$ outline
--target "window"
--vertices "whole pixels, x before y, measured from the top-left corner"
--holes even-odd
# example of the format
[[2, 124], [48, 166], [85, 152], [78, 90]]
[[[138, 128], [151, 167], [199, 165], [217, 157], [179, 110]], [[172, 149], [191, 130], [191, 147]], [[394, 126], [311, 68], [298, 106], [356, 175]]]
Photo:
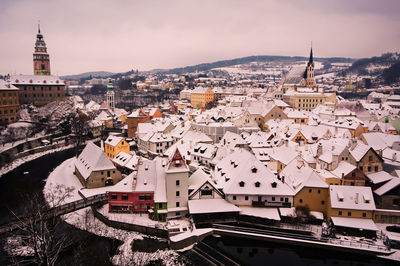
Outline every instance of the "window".
[[378, 172], [378, 166], [375, 166], [374, 169], [375, 172]]
[[363, 166], [361, 166], [359, 167], [360, 171], [363, 171]]
[[176, 186], [180, 186], [180, 180], [176, 180]]
[[324, 205], [325, 203], [325, 201], [323, 199], [321, 202], [321, 205]]
[[128, 195], [122, 195], [121, 199], [122, 197], [122, 200], [128, 200]]
[[309, 192], [310, 193], [312, 193], [312, 189], [310, 187]]
[[180, 207], [180, 202], [176, 202], [176, 207]]
[[371, 172], [372, 168], [371, 166], [368, 166], [368, 172]]
[[322, 193], [321, 192], [319, 188], [318, 190], [318, 194]]
[[373, 157], [371, 156], [369, 156], [369, 162], [373, 161]]
[[117, 195], [116, 194], [112, 194], [111, 196], [111, 200], [117, 200]]
[[280, 197], [280, 201], [282, 202], [283, 201], [283, 197]]
[[257, 181], [255, 184], [256, 187], [260, 187], [260, 182]]
[[245, 184], [242, 180], [240, 183], [239, 181], [239, 185], [240, 187], [244, 187], [244, 183]]
[[145, 200], [145, 196], [143, 195], [139, 195], [139, 200], [143, 200], [141, 201]]
[[300, 199], [299, 202], [302, 203], [303, 203], [303, 199]]
[[245, 196], [245, 200], [247, 201], [248, 200], [248, 196]]
[[351, 212], [348, 212], [348, 216], [351, 216]]
[[275, 197], [272, 197], [272, 201], [275, 201]]
[[355, 172], [352, 172], [352, 176], [354, 179], [355, 175]]
[[212, 190], [210, 189], [205, 189], [201, 191], [201, 195], [204, 196], [208, 196], [212, 195]]
[[176, 191], [176, 196], [179, 197], [180, 195], [180, 191]]
[[236, 200], [236, 196], [234, 194], [233, 199], [234, 200]]
[[366, 213], [362, 213], [362, 217], [366, 217]]
[[180, 212], [176, 212], [176, 216], [179, 216], [180, 214]]
[[342, 215], [342, 211], [338, 211], [338, 215], [342, 216], [340, 215]]

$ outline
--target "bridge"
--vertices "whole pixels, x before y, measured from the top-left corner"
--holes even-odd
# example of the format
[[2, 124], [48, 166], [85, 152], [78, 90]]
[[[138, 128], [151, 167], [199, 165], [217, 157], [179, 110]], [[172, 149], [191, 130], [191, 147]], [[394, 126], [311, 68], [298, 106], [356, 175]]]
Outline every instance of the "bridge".
[[[99, 204], [104, 204], [108, 202], [108, 193], [103, 193], [105, 194], [100, 194], [85, 198], [48, 209], [44, 211], [40, 219], [35, 217], [35, 222], [38, 222], [42, 220], [46, 220], [54, 217], [70, 213], [83, 208], [94, 205]], [[32, 219], [32, 214], [27, 216], [19, 217], [16, 219], [5, 224], [0, 225], [0, 234], [13, 231], [24, 226], [28, 222]]]

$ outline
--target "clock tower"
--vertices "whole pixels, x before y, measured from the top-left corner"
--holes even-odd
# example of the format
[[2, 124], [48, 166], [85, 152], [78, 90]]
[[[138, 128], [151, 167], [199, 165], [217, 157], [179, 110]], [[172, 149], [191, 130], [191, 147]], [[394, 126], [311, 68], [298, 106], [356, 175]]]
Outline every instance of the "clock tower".
[[38, 26], [38, 32], [36, 36], [35, 49], [35, 50], [33, 54], [33, 59], [34, 75], [50, 75], [50, 62], [49, 55], [47, 52], [47, 48], [43, 38], [43, 36], [40, 31], [40, 23]]

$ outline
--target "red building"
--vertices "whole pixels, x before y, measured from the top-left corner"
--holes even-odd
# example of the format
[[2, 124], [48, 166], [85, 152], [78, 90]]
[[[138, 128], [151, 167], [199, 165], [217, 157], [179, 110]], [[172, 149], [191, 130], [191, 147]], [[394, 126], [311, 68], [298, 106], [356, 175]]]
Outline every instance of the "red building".
[[113, 187], [113, 191], [108, 191], [109, 203], [109, 212], [126, 212], [130, 213], [141, 212], [145, 212], [154, 207], [154, 193], [156, 185], [156, 165], [155, 161], [144, 161], [138, 164], [138, 168], [137, 174], [134, 172], [126, 177]]
[[109, 212], [128, 212], [132, 213], [139, 212], [146, 212], [153, 207], [154, 203], [154, 192], [108, 192], [109, 204]]

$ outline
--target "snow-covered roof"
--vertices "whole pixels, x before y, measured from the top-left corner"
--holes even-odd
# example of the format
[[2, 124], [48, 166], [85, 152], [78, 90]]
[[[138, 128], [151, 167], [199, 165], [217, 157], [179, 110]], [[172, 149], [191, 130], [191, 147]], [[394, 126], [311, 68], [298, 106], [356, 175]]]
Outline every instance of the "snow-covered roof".
[[224, 199], [197, 199], [193, 200], [188, 200], [188, 206], [190, 214], [216, 213], [231, 212], [239, 212], [240, 210], [238, 207], [233, 204], [230, 203]]
[[373, 195], [370, 187], [355, 186], [331, 185], [329, 189], [330, 189], [330, 200], [331, 208], [340, 209], [366, 210], [375, 210], [375, 205]]
[[230, 154], [216, 164], [213, 174], [215, 179], [218, 181], [218, 185], [222, 187], [225, 194], [260, 195], [280, 195], [293, 196], [294, 192], [290, 189], [288, 185], [283, 183], [275, 177], [275, 176], [263, 163], [256, 159], [256, 157], [248, 151], [244, 149], [239, 149]]
[[304, 187], [328, 188], [328, 184], [317, 174], [317, 172], [305, 163], [299, 158], [297, 160], [293, 160], [282, 170], [280, 174], [282, 179], [296, 194]]
[[385, 184], [380, 187], [373, 192], [379, 196], [381, 196], [385, 194], [393, 189], [397, 188], [400, 184], [400, 177], [393, 177], [392, 179]]
[[332, 171], [331, 171], [336, 177], [341, 178], [342, 178], [342, 174], [345, 176], [351, 172], [355, 169], [357, 168], [357, 167], [345, 161], [341, 161], [336, 168]]
[[385, 171], [381, 171], [379, 172], [367, 174], [368, 179], [374, 184], [378, 184], [389, 181], [390, 180], [395, 177], [391, 175]]
[[373, 231], [377, 231], [379, 230], [376, 225], [373, 221], [372, 219], [355, 218], [339, 217], [331, 217], [332, 223], [336, 226], [352, 228], [367, 230]]
[[75, 165], [78, 170], [85, 180], [89, 177], [92, 171], [111, 170], [116, 169], [114, 165], [101, 149], [101, 148], [96, 145], [92, 142], [88, 142], [88, 143], [82, 152], [75, 161]]
[[106, 140], [105, 143], [106, 144], [110, 145], [114, 147], [116, 147], [120, 142], [124, 140], [122, 137], [115, 136], [111, 135], [109, 135]]
[[13, 84], [36, 85], [56, 85], [63, 86], [65, 85], [63, 80], [61, 80], [58, 76], [48, 75], [11, 75], [9, 81]]
[[253, 207], [241, 206], [240, 209], [240, 213], [238, 214], [250, 216], [259, 217], [272, 220], [281, 221], [280, 216], [277, 208], [259, 208]]
[[19, 89], [15, 86], [4, 80], [0, 79], [0, 91], [7, 90], [7, 91], [9, 90], [13, 90], [18, 91]]

